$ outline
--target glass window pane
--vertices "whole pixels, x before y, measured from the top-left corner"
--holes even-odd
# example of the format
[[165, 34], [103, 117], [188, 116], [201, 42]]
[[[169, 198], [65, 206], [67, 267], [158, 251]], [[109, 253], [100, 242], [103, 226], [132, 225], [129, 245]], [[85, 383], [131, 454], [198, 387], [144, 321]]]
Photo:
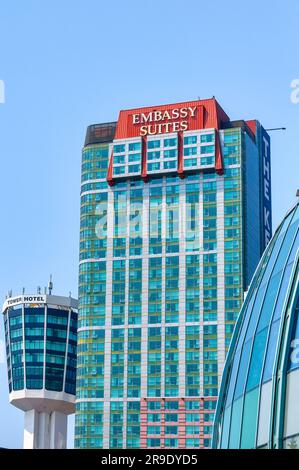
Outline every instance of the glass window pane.
[[263, 382], [265, 382], [270, 379], [271, 379], [276, 350], [278, 333], [279, 329], [280, 322], [279, 320], [275, 322], [274, 322], [271, 327], [270, 336], [268, 346], [266, 354], [266, 358], [263, 377]]
[[231, 425], [230, 429], [229, 448], [235, 449], [239, 448], [240, 429], [241, 425], [241, 418], [243, 399], [241, 398], [234, 402], [232, 412]]
[[244, 345], [241, 358], [236, 387], [235, 392], [235, 396], [234, 394], [235, 399], [241, 396], [244, 392], [245, 378], [246, 377], [249, 360], [249, 356], [251, 345], [251, 341], [247, 341]]
[[247, 383], [246, 390], [250, 390], [256, 387], [260, 380], [261, 375], [264, 356], [266, 339], [267, 339], [268, 328], [266, 328], [256, 335], [254, 342], [253, 350], [251, 360]]
[[260, 316], [259, 322], [257, 330], [258, 332], [260, 331], [269, 324], [269, 321], [272, 315], [273, 311], [274, 304], [276, 299], [279, 285], [281, 279], [282, 271], [273, 276], [268, 286], [264, 302]]
[[258, 408], [259, 389], [257, 388], [246, 394], [245, 398], [244, 407], [242, 426], [241, 443], [241, 448], [253, 448], [255, 445], [255, 439]]
[[226, 401], [226, 406], [229, 406], [231, 403], [235, 386], [236, 378], [239, 365], [240, 357], [240, 348], [236, 353], [234, 359], [232, 370], [229, 381], [229, 388]]
[[281, 317], [282, 310], [284, 302], [285, 302], [286, 292], [289, 284], [291, 271], [294, 265], [290, 264], [286, 267], [279, 293], [277, 300], [273, 317], [273, 321], [275, 321]]
[[225, 410], [225, 411], [223, 423], [222, 435], [221, 438], [221, 448], [225, 448], [224, 449], [228, 447], [229, 429], [230, 420], [231, 414], [231, 407], [230, 407]]
[[259, 287], [252, 312], [248, 327], [246, 334], [246, 340], [247, 340], [252, 337], [259, 317], [260, 311], [264, 296], [266, 287], [266, 283], [261, 287]]

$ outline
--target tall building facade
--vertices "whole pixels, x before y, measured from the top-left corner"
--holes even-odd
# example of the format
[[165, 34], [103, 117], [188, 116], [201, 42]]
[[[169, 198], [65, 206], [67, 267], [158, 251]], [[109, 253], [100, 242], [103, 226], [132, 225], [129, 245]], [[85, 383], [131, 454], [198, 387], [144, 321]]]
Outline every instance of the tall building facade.
[[77, 390], [75, 446], [82, 448], [201, 448], [210, 446], [213, 417], [226, 353], [244, 294], [262, 253], [271, 236], [270, 143], [268, 135], [258, 121], [231, 121], [216, 100], [211, 99], [121, 111], [117, 122], [93, 125], [88, 128], [82, 158]]
[[76, 358], [77, 336], [77, 316], [78, 301], [72, 298], [38, 293], [34, 295], [24, 294], [14, 297], [8, 297], [3, 306], [9, 393], [9, 400], [11, 404], [25, 412], [24, 427], [24, 448], [31, 449], [50, 449], [65, 448], [67, 441], [67, 416], [75, 412]]
[[288, 212], [277, 229], [260, 262], [252, 281], [235, 328], [224, 371], [215, 420], [213, 440], [213, 446], [220, 448], [299, 448], [299, 405], [298, 400], [299, 386], [299, 208], [299, 202]]

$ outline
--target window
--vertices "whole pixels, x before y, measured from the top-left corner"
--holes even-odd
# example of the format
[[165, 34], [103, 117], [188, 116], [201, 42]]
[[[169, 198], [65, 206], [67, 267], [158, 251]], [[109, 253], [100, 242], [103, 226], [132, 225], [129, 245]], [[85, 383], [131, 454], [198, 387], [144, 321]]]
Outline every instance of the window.
[[141, 166], [139, 165], [129, 165], [128, 168], [128, 172], [131, 173], [140, 173], [141, 169]]
[[185, 406], [186, 408], [186, 410], [198, 410], [200, 409], [200, 405], [199, 401], [187, 401]]
[[176, 160], [172, 160], [174, 161], [165, 161], [164, 164], [164, 169], [175, 169], [177, 168], [177, 164]]
[[174, 438], [165, 438], [165, 447], [170, 448], [170, 447], [174, 448], [178, 448], [178, 439]]
[[133, 154], [129, 154], [129, 163], [132, 162], [140, 162], [141, 158], [141, 154], [139, 153], [135, 153]]
[[165, 139], [164, 140], [164, 147], [173, 147], [177, 145], [177, 139], [175, 138], [167, 138]]
[[159, 448], [161, 444], [159, 443], [161, 442], [160, 439], [154, 438], [151, 438], [147, 439], [147, 447], [151, 448], [152, 447], [157, 447]]
[[159, 413], [149, 413], [148, 416], [148, 422], [160, 422], [161, 418], [161, 414]]
[[[128, 174], [137, 173], [141, 173], [141, 152], [141, 139], [136, 142], [114, 144], [113, 161], [113, 176], [117, 177]], [[128, 167], [128, 163], [135, 163], [139, 163], [139, 166], [134, 166], [130, 165]], [[107, 162], [105, 162], [105, 170], [107, 170]], [[97, 177], [96, 174], [93, 178]]]
[[177, 153], [176, 149], [172, 149], [170, 150], [164, 150], [164, 156], [165, 160], [167, 158], [175, 158], [177, 157]]
[[200, 442], [199, 438], [187, 438], [186, 441], [186, 448], [198, 448], [200, 446]]
[[191, 422], [199, 422], [200, 420], [200, 414], [198, 413], [187, 413], [186, 416], [186, 422], [190, 423]]
[[158, 434], [158, 436], [161, 432], [161, 427], [159, 426], [147, 426], [147, 432], [149, 435], [153, 435]]
[[244, 408], [242, 424], [241, 441], [241, 448], [253, 448], [255, 443], [255, 433], [251, 431], [256, 428], [257, 415], [258, 411], [257, 409], [259, 393], [259, 389], [257, 388], [245, 394]]
[[214, 134], [204, 134], [200, 136], [200, 139], [201, 143], [205, 143], [214, 142]]
[[117, 167], [114, 167], [113, 170], [113, 174], [116, 175], [120, 175], [125, 174], [125, 166], [121, 166]]
[[114, 145], [114, 147], [113, 152], [116, 153], [124, 153], [125, 151], [125, 145], [123, 144], [119, 144], [121, 145]]
[[200, 426], [193, 425], [191, 426], [192, 425], [187, 425], [186, 428], [186, 434], [188, 435], [192, 434], [195, 435], [200, 434]]
[[159, 401], [149, 401], [147, 405], [147, 409], [150, 410], [160, 410], [161, 408], [161, 402]]
[[165, 410], [178, 410], [179, 408], [179, 403], [176, 401], [166, 401], [165, 404]]
[[184, 156], [190, 156], [197, 155], [197, 147], [185, 147], [184, 150]]
[[204, 154], [215, 153], [215, 147], [212, 145], [208, 145], [206, 146], [202, 146], [201, 149], [201, 154]]
[[125, 155], [115, 155], [113, 159], [114, 164], [125, 164]]
[[237, 398], [241, 396], [243, 392], [243, 389], [246, 375], [247, 371], [249, 358], [251, 344], [250, 340], [245, 343], [245, 344], [243, 348], [240, 365], [239, 368], [237, 381], [235, 393], [235, 398]]
[[197, 166], [197, 160], [196, 158], [194, 159], [185, 159], [184, 162], [184, 166], [187, 167], [191, 167], [195, 166], [193, 167]]
[[197, 136], [195, 135], [193, 136], [188, 136], [184, 137], [184, 145], [192, 145], [197, 144]]
[[133, 143], [129, 143], [129, 152], [132, 151], [140, 151], [141, 149], [141, 143], [139, 142], [135, 142]]
[[265, 348], [266, 340], [267, 338], [268, 328], [264, 328], [263, 330], [258, 333], [255, 337], [253, 348], [247, 382], [246, 391], [255, 388], [259, 383], [262, 370]]
[[165, 434], [175, 435], [178, 434], [178, 426], [172, 426], [166, 425], [165, 428]]
[[200, 161], [201, 165], [204, 166], [210, 165], [214, 165], [215, 159], [214, 161], [214, 157], [204, 157], [206, 158], [201, 158]]
[[174, 414], [169, 413], [165, 414], [165, 422], [178, 422], [178, 414]]
[[160, 151], [151, 151], [153, 152], [148, 152], [147, 155], [147, 159], [148, 161], [153, 160], [159, 159], [160, 157]]
[[239, 138], [239, 133], [235, 133], [231, 134], [225, 133], [224, 138], [224, 143], [229, 144], [238, 142]]
[[147, 148], [150, 149], [159, 148], [160, 146], [160, 140], [152, 140], [147, 142]]
[[158, 162], [154, 163], [148, 163], [147, 167], [148, 171], [156, 171], [160, 170], [160, 163]]

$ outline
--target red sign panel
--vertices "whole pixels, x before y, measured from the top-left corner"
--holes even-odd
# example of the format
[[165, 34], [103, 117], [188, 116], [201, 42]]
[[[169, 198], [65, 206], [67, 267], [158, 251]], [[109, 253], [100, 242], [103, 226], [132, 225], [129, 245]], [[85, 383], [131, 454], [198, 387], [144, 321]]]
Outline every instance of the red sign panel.
[[214, 128], [219, 129], [221, 121], [228, 121], [229, 119], [214, 98], [207, 100], [199, 100], [179, 103], [126, 110], [120, 111], [115, 137], [115, 139], [121, 139], [142, 136], [152, 135], [208, 128]]
[[[219, 174], [223, 173], [223, 168], [221, 150], [219, 139], [218, 130], [222, 128], [222, 124], [229, 121], [229, 118], [214, 98], [211, 99], [191, 101], [166, 105], [146, 107], [120, 111], [114, 140], [138, 137], [142, 137], [142, 165], [141, 176], [147, 181], [146, 141], [148, 136], [175, 132], [178, 133], [178, 173], [180, 177], [184, 177], [183, 163], [183, 132], [190, 130], [211, 129], [216, 129], [216, 150], [215, 169]], [[113, 184], [113, 152], [109, 163], [107, 179], [109, 184]]]

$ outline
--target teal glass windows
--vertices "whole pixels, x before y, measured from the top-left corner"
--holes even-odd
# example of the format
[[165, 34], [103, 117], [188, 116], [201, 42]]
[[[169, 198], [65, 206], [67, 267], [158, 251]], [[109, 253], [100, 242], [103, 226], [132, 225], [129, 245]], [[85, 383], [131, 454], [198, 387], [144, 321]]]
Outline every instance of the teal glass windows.
[[165, 173], [177, 170], [178, 148], [178, 144], [177, 133], [171, 134], [164, 134], [160, 136], [160, 139], [158, 139], [154, 136], [148, 136], [147, 141], [147, 172], [149, 175], [154, 173], [159, 172]]
[[196, 169], [213, 168], [215, 165], [215, 145], [210, 145], [215, 142], [215, 129], [199, 131], [188, 131], [184, 133], [183, 146], [183, 150], [184, 170], [188, 171], [189, 170]]
[[113, 152], [113, 178], [125, 177], [129, 175], [132, 176], [141, 175], [141, 138], [136, 138], [123, 141], [115, 141], [111, 152]]

